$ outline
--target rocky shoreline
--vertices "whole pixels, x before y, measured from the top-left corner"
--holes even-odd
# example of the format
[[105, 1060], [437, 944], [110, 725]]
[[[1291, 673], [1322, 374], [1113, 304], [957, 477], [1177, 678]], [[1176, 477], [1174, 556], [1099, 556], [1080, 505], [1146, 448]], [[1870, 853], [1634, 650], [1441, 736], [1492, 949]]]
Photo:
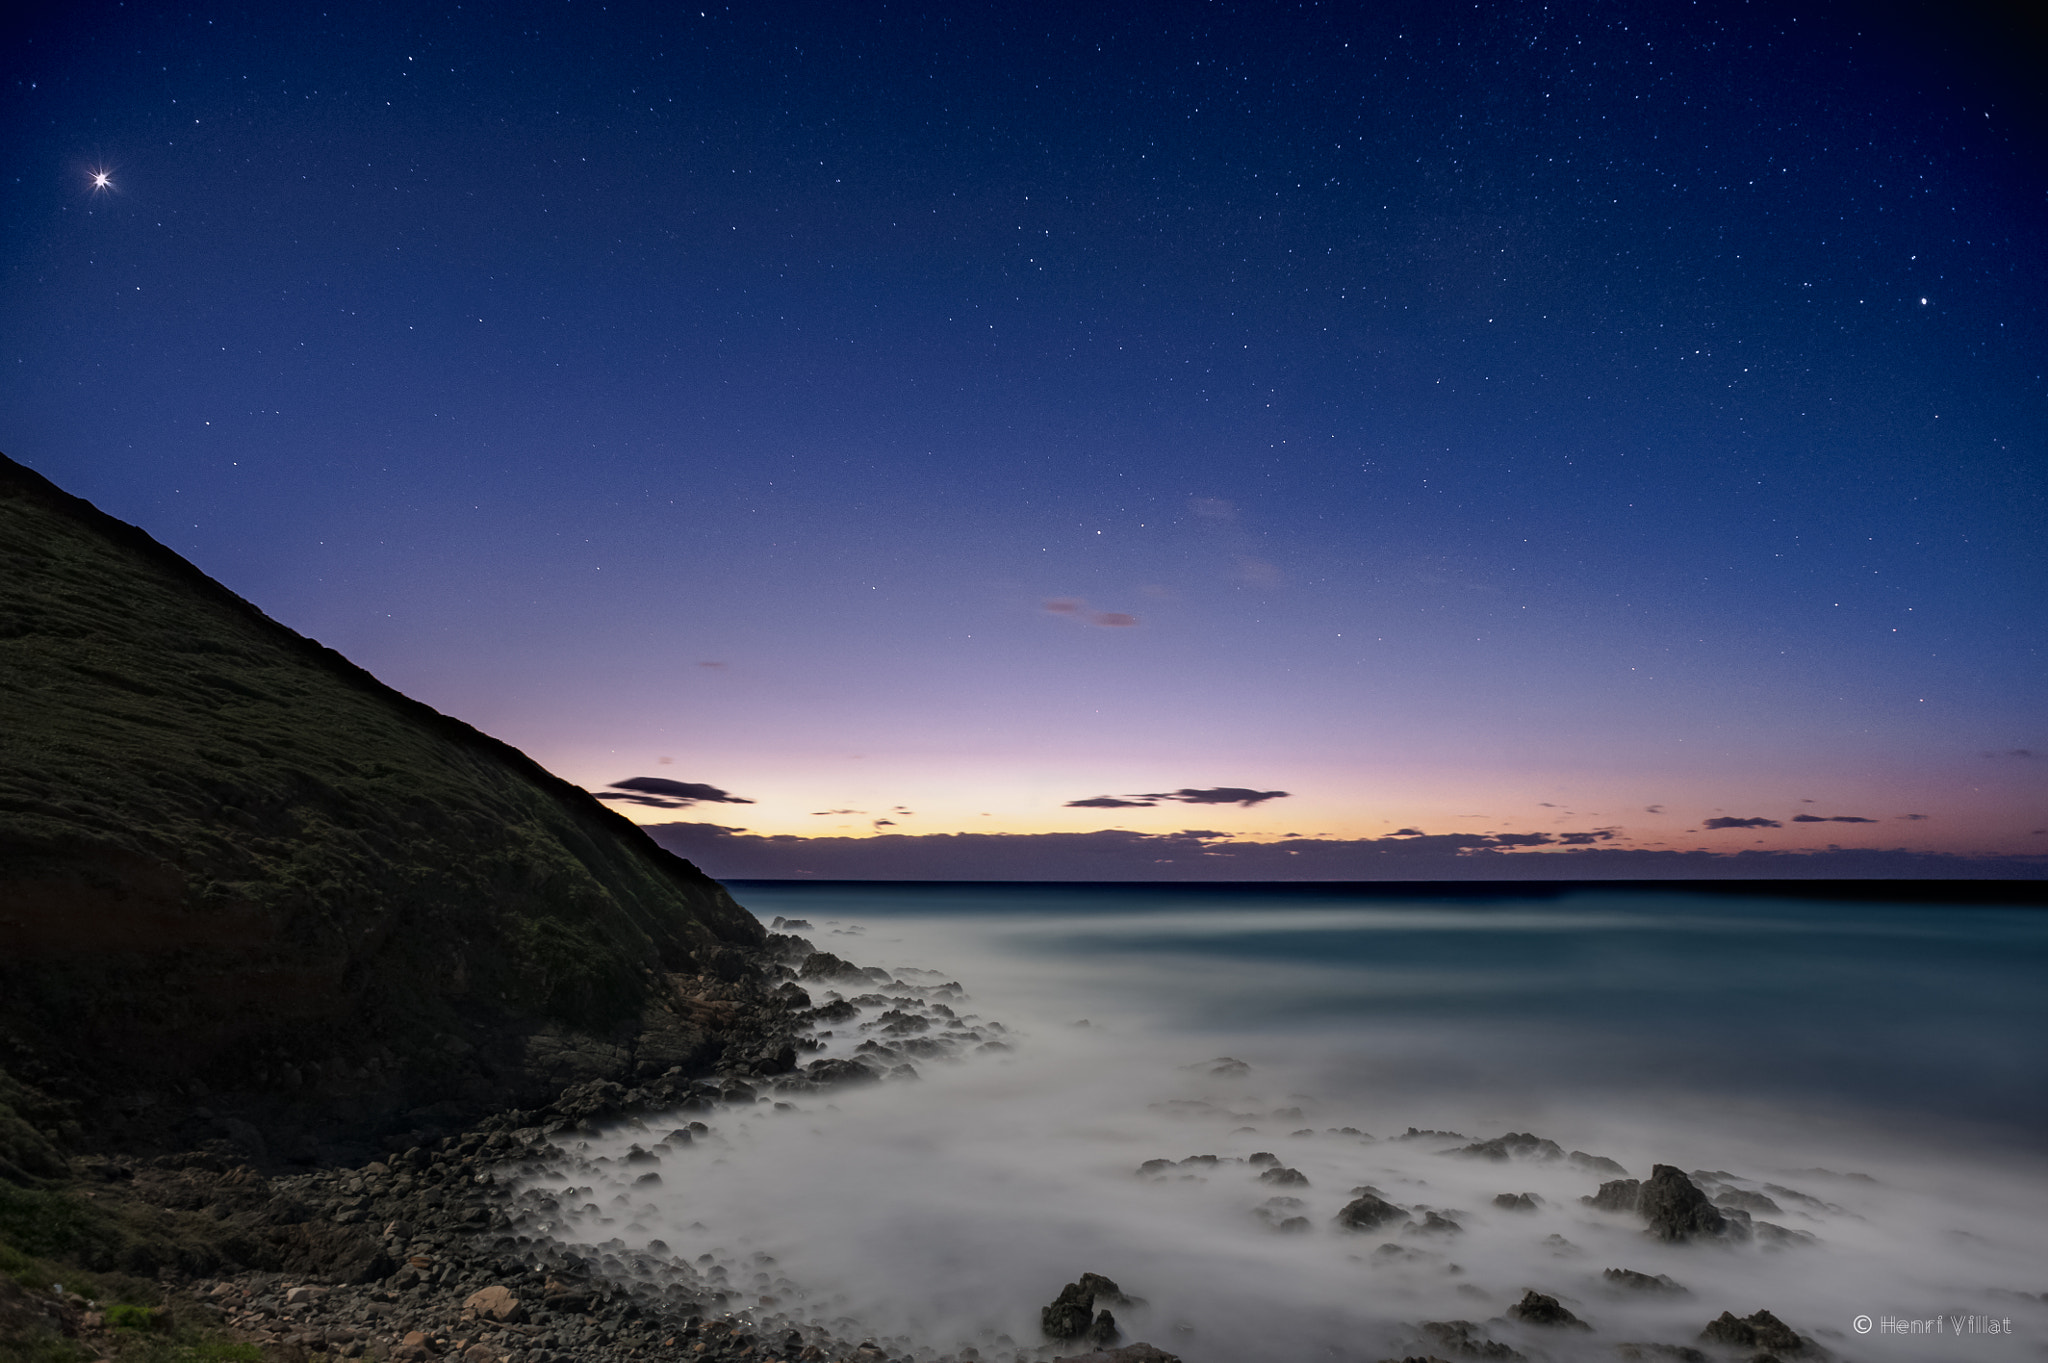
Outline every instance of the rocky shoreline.
[[[100, 1302], [60, 1282], [29, 1289], [1, 1276], [0, 1342], [40, 1340], [42, 1357], [113, 1360], [136, 1354], [173, 1333], [242, 1363], [306, 1363], [316, 1355], [408, 1363], [622, 1363], [661, 1355], [768, 1363], [926, 1363], [939, 1356], [906, 1340], [877, 1341], [729, 1309], [728, 1265], [692, 1265], [647, 1252], [576, 1251], [547, 1236], [558, 1206], [521, 1180], [579, 1163], [578, 1140], [623, 1125], [647, 1133], [648, 1162], [710, 1130], [701, 1118], [839, 1085], [916, 1077], [915, 1062], [972, 1048], [1003, 1049], [1000, 1024], [969, 1025], [945, 1001], [962, 997], [958, 983], [914, 984], [827, 954], [794, 935], [773, 934], [758, 951], [720, 950], [713, 967], [675, 991], [678, 1020], [716, 1034], [709, 1074], [679, 1064], [635, 1086], [601, 1078], [570, 1085], [546, 1107], [493, 1112], [463, 1129], [357, 1163], [289, 1173], [254, 1122], [201, 1106], [161, 1112], [146, 1141], [160, 1148], [199, 1133], [199, 1147], [150, 1155], [99, 1153], [66, 1160], [69, 1192], [124, 1224], [152, 1223], [157, 1233], [119, 1245], [107, 1267], [132, 1284], [138, 1272], [154, 1279], [158, 1301], [146, 1310]], [[850, 1054], [802, 1061], [865, 1007], [884, 1009]], [[1151, 1363], [1173, 1357], [1143, 1344], [1086, 1356], [1112, 1363]], [[851, 990], [815, 1007], [804, 981]], [[772, 1286], [772, 1263], [743, 1266]], [[657, 1134], [643, 1120], [658, 1113], [667, 1125]], [[974, 1363], [973, 1349], [946, 1358]]]
[[[767, 1254], [687, 1260], [647, 1233], [630, 1193], [652, 1191], [747, 1113], [792, 1110], [791, 1100], [851, 1084], [915, 1079], [917, 1063], [1009, 1049], [1002, 1023], [973, 1015], [959, 982], [855, 965], [781, 932], [757, 953], [726, 952], [681, 995], [680, 1012], [726, 1032], [709, 1073], [673, 1066], [635, 1086], [604, 1078], [570, 1085], [543, 1108], [505, 1110], [369, 1159], [304, 1170], [246, 1156], [250, 1142], [216, 1137], [195, 1149], [74, 1157], [68, 1164], [73, 1195], [128, 1225], [154, 1217], [156, 1238], [134, 1238], [118, 1268], [152, 1274], [159, 1297], [147, 1310], [105, 1303], [57, 1282], [25, 1289], [0, 1276], [0, 1340], [41, 1338], [42, 1348], [14, 1352], [47, 1363], [313, 1363], [315, 1356], [408, 1363], [631, 1363], [665, 1357], [776, 1363], [1178, 1363], [1150, 1342], [1123, 1344], [1111, 1306], [1140, 1305], [1106, 1277], [1084, 1272], [1044, 1309], [1042, 1339], [996, 1339], [988, 1351], [899, 1337], [876, 1338], [844, 1315], [826, 1322], [795, 1308], [805, 1295]], [[1639, 1219], [1649, 1240], [1795, 1245], [1813, 1236], [1753, 1218], [1778, 1206], [1717, 1176], [1660, 1165], [1638, 1182], [1613, 1161], [1515, 1131], [1488, 1141], [1411, 1128], [1396, 1144], [1425, 1143], [1466, 1162], [1567, 1166], [1598, 1187], [1578, 1200], [1594, 1211]], [[1560, 1339], [1592, 1328], [1556, 1297], [1531, 1289], [1493, 1321], [1418, 1321], [1406, 1363], [1526, 1357], [1507, 1342], [1525, 1327]], [[1759, 1362], [1827, 1359], [1828, 1351], [1766, 1311], [1709, 1320], [1696, 1343], [1609, 1344], [1611, 1357]], [[1196, 1179], [1242, 1164], [1243, 1176], [1284, 1191], [1257, 1211], [1274, 1233], [1305, 1233], [1304, 1177], [1272, 1155], [1147, 1160], [1133, 1175], [1147, 1184]], [[1376, 1188], [1357, 1187], [1332, 1224], [1347, 1235], [1454, 1238], [1461, 1214], [1399, 1205]], [[1685, 1294], [1670, 1278], [1609, 1268], [1607, 1286], [1631, 1294]], [[1539, 1204], [1529, 1194], [1500, 1196], [1496, 1208], [1528, 1214]], [[1375, 1255], [1416, 1258], [1413, 1246], [1390, 1240]]]

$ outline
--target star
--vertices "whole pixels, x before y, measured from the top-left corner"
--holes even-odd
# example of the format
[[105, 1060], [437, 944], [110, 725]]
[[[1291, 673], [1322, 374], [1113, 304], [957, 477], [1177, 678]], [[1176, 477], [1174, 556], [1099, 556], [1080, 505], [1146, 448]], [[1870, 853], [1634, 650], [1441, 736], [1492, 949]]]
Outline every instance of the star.
[[101, 169], [91, 172], [92, 188], [96, 191], [111, 190], [111, 172]]

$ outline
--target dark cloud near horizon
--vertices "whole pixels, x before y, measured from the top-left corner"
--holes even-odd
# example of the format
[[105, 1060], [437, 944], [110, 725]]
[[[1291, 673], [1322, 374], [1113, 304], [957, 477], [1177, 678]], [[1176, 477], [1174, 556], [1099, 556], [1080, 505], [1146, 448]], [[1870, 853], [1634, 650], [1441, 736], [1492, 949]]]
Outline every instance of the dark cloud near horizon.
[[1792, 817], [1791, 822], [1800, 823], [1819, 823], [1826, 822], [1849, 823], [1874, 823], [1878, 820], [1857, 816], [1817, 816], [1806, 814], [1800, 814]]
[[734, 795], [717, 787], [706, 784], [643, 776], [628, 778], [612, 783], [608, 790], [596, 793], [597, 799], [661, 808], [686, 808], [701, 802], [736, 804], [752, 804], [756, 801]]
[[1204, 789], [1183, 788], [1172, 792], [1146, 794], [1136, 798], [1171, 801], [1190, 804], [1235, 804], [1245, 807], [1252, 807], [1270, 799], [1287, 797], [1290, 793], [1282, 790], [1260, 791], [1246, 788], [1217, 787]]
[[1743, 818], [1725, 816], [1706, 819], [1703, 826], [1707, 829], [1713, 830], [1746, 828], [1779, 828], [1783, 826], [1779, 821], [1761, 817]]
[[1583, 846], [1504, 846], [1498, 835], [1455, 834], [1365, 839], [1303, 839], [1269, 843], [1232, 842], [1204, 830], [1151, 834], [1122, 830], [1043, 834], [902, 834], [820, 837], [751, 834], [714, 824], [670, 823], [646, 830], [664, 847], [695, 862], [713, 876], [727, 878], [976, 881], [1250, 881], [1750, 879], [1965, 878], [2048, 880], [2048, 856], [1978, 858], [1890, 849], [1689, 851]]
[[1243, 807], [1252, 807], [1267, 800], [1286, 797], [1291, 793], [1284, 791], [1260, 791], [1247, 788], [1218, 787], [1205, 789], [1183, 788], [1177, 791], [1135, 794], [1123, 797], [1105, 795], [1067, 802], [1065, 808], [1149, 808], [1163, 802], [1205, 805], [1237, 804]]

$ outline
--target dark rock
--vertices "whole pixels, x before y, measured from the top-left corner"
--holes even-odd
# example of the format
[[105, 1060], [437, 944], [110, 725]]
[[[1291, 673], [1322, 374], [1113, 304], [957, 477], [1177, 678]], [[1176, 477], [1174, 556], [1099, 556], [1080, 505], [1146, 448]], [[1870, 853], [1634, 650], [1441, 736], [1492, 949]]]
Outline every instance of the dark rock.
[[1598, 1210], [1617, 1212], [1632, 1212], [1638, 1210], [1642, 1185], [1640, 1181], [1633, 1179], [1620, 1179], [1603, 1183], [1595, 1194], [1581, 1198], [1582, 1202]]
[[1294, 1169], [1282, 1166], [1277, 1166], [1264, 1170], [1257, 1178], [1262, 1183], [1278, 1186], [1308, 1186], [1309, 1181], [1306, 1176]]
[[1762, 1349], [1781, 1354], [1819, 1353], [1813, 1341], [1798, 1334], [1767, 1310], [1760, 1310], [1746, 1318], [1738, 1318], [1727, 1311], [1705, 1327], [1700, 1336], [1703, 1341], [1743, 1349]]
[[1421, 1222], [1412, 1222], [1402, 1228], [1402, 1233], [1408, 1235], [1454, 1235], [1463, 1233], [1463, 1227], [1453, 1220], [1431, 1209]]
[[1336, 1224], [1347, 1230], [1364, 1232], [1374, 1230], [1391, 1221], [1399, 1220], [1407, 1216], [1405, 1211], [1374, 1194], [1366, 1193], [1345, 1206], [1335, 1217]]
[[1687, 1289], [1666, 1275], [1652, 1275], [1633, 1270], [1614, 1268], [1604, 1270], [1603, 1277], [1610, 1285], [1636, 1291], [1679, 1295], [1689, 1293]]
[[1474, 1143], [1448, 1153], [1466, 1157], [1483, 1158], [1503, 1162], [1512, 1158], [1550, 1160], [1564, 1158], [1564, 1152], [1556, 1143], [1527, 1133], [1510, 1132], [1490, 1140]]
[[1503, 1193], [1494, 1196], [1493, 1205], [1502, 1210], [1527, 1213], [1536, 1211], [1542, 1200], [1532, 1193], [1523, 1193], [1513, 1194]]
[[[1129, 1301], [1114, 1281], [1097, 1274], [1084, 1273], [1078, 1281], [1066, 1285], [1055, 1300], [1041, 1311], [1041, 1325], [1046, 1336], [1056, 1340], [1081, 1339], [1100, 1323], [1094, 1313], [1098, 1298], [1119, 1304]], [[1108, 1327], [1114, 1332], [1114, 1321], [1111, 1317]], [[1109, 1340], [1095, 1340], [1099, 1343], [1113, 1342], [1113, 1337]]]
[[1508, 1309], [1508, 1315], [1529, 1324], [1551, 1327], [1566, 1327], [1590, 1330], [1590, 1326], [1562, 1305], [1555, 1297], [1526, 1289], [1524, 1297]]
[[858, 1016], [859, 1010], [852, 1002], [842, 999], [812, 1009], [809, 1016], [812, 1021], [833, 1024], [849, 1021]]
[[1733, 1208], [1748, 1212], [1782, 1215], [1782, 1208], [1768, 1196], [1735, 1188], [1724, 1188], [1711, 1199], [1718, 1207]]
[[1703, 1192], [1681, 1171], [1672, 1166], [1655, 1165], [1650, 1179], [1641, 1185], [1637, 1209], [1648, 1221], [1650, 1234], [1668, 1242], [1682, 1242], [1703, 1237], [1719, 1237], [1730, 1233], [1730, 1220], [1714, 1207]]
[[1507, 1345], [1487, 1338], [1469, 1321], [1455, 1320], [1442, 1322], [1425, 1322], [1419, 1327], [1432, 1343], [1464, 1358], [1507, 1361], [1524, 1359], [1524, 1355]]
[[815, 1061], [804, 1067], [803, 1074], [807, 1079], [820, 1084], [873, 1082], [881, 1077], [876, 1071], [861, 1062], [847, 1059], [832, 1058]]
[[1114, 1346], [1122, 1337], [1113, 1315], [1108, 1309], [1101, 1309], [1086, 1334], [1089, 1342], [1103, 1348]]
[[1246, 1163], [1254, 1167], [1267, 1167], [1278, 1166], [1280, 1162], [1278, 1156], [1270, 1152], [1256, 1152], [1247, 1157]]
[[867, 974], [862, 969], [830, 953], [820, 951], [812, 953], [803, 960], [798, 972], [799, 979], [865, 979]]
[[1752, 1224], [1750, 1229], [1758, 1243], [1773, 1248], [1818, 1244], [1818, 1237], [1807, 1231], [1780, 1226], [1774, 1223], [1758, 1221]]
[[1566, 1157], [1573, 1166], [1595, 1173], [1609, 1173], [1626, 1178], [1627, 1170], [1617, 1162], [1609, 1158], [1592, 1155], [1582, 1151], [1574, 1150]]
[[1118, 1348], [1096, 1351], [1081, 1355], [1068, 1355], [1053, 1359], [1050, 1363], [1182, 1363], [1179, 1358], [1148, 1343], [1138, 1342]]

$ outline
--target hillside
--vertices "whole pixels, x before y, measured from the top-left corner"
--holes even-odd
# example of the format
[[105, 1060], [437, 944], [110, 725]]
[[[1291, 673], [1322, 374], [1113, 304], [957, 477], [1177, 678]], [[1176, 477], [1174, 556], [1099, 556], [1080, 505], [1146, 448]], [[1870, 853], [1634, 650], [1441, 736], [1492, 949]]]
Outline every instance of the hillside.
[[312, 1160], [337, 1141], [440, 1132], [493, 1107], [547, 1103], [568, 1083], [702, 1072], [749, 1038], [748, 998], [770, 999], [754, 963], [767, 934], [720, 886], [587, 795], [511, 748], [388, 688], [337, 654], [273, 621], [152, 539], [0, 456], [0, 1021], [0, 1176], [54, 1168], [55, 1149], [231, 1144], [252, 1155]]

